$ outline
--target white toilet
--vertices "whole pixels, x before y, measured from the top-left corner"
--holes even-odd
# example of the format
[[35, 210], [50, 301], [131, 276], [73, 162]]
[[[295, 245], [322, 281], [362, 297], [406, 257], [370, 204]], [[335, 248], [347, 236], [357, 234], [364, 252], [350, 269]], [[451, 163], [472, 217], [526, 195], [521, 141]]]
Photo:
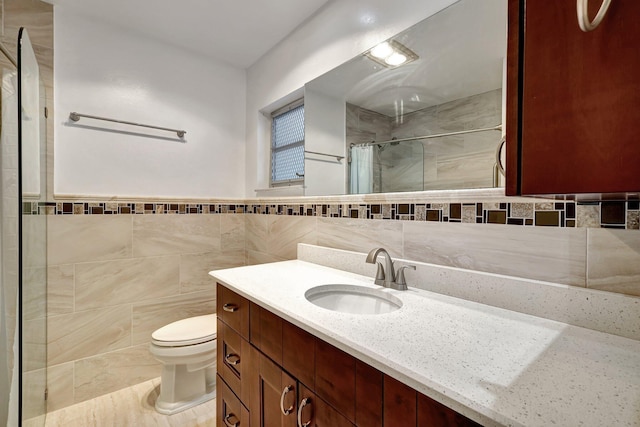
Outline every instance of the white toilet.
[[207, 401], [215, 397], [216, 356], [217, 329], [216, 314], [207, 315], [188, 318], [171, 323], [153, 332], [150, 353], [163, 364], [161, 379], [160, 394], [154, 406], [159, 413], [171, 415]]

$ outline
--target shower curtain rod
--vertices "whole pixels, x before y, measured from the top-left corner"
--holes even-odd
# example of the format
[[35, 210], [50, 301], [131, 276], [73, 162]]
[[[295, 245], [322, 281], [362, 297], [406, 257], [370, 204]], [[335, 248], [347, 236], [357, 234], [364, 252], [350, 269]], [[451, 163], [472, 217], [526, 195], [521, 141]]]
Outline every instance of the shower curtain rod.
[[415, 137], [411, 137], [398, 139], [393, 139], [385, 141], [378, 142], [374, 141], [365, 143], [351, 144], [351, 146], [364, 145], [378, 145], [392, 143], [418, 140], [435, 138], [465, 134], [486, 131], [497, 131], [502, 129], [502, 125], [498, 125], [493, 127], [475, 129], [460, 131], [445, 133], [431, 135], [427, 135]]
[[2, 43], [0, 43], [0, 50], [14, 66], [15, 67], [17, 68], [17, 62], [16, 60]]

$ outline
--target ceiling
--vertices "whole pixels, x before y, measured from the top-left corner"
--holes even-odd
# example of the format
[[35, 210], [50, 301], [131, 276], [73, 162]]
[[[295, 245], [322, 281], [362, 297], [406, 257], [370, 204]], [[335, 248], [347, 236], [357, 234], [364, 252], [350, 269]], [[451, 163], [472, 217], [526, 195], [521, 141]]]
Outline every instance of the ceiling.
[[500, 88], [502, 84], [503, 60], [506, 54], [506, 37], [507, 7], [506, 0], [462, 0], [391, 38], [409, 48], [419, 55], [419, 60], [393, 69], [386, 68], [361, 55], [308, 83], [304, 88], [336, 98], [342, 98], [347, 102], [392, 117]]
[[170, 43], [227, 63], [240, 68], [246, 68], [250, 66], [330, 0], [225, 0], [188, 0], [184, 1], [162, 0], [45, 0], [57, 6], [71, 9], [77, 13], [122, 28], [132, 30], [166, 43]]

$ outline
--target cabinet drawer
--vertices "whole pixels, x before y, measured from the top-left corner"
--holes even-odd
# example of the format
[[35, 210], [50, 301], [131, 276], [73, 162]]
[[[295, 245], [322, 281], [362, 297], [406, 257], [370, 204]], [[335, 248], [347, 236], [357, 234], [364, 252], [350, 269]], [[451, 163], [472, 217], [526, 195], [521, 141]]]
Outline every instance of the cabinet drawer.
[[216, 416], [216, 427], [249, 427], [249, 412], [242, 404], [238, 398], [225, 383], [218, 378], [217, 387], [217, 399], [216, 407], [217, 411]]
[[236, 332], [218, 318], [217, 331], [218, 342], [217, 347], [217, 369], [219, 374], [227, 384], [244, 403], [249, 403], [251, 357], [250, 344], [245, 340]]
[[247, 299], [228, 289], [222, 285], [218, 283], [217, 288], [216, 305], [218, 317], [229, 326], [247, 340], [249, 340], [249, 313], [250, 315], [249, 302]]

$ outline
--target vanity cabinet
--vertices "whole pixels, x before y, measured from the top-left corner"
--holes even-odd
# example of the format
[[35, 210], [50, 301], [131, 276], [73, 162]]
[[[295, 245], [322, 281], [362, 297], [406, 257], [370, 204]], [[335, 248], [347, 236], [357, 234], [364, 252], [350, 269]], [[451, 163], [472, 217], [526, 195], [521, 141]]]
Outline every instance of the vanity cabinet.
[[[403, 427], [418, 426], [422, 427], [477, 426], [474, 422], [423, 395], [341, 350], [286, 321], [269, 311], [218, 284], [217, 294], [218, 316], [218, 426], [287, 427], [298, 427], [298, 417], [304, 427]], [[246, 335], [242, 332], [246, 323]]]
[[[590, 32], [583, 32], [578, 25], [575, 1], [508, 0], [507, 100], [506, 113], [507, 152], [506, 195], [576, 194], [581, 193], [627, 193], [640, 191], [640, 175], [638, 169], [640, 150], [637, 127], [640, 120], [638, 101], [640, 94], [640, 24], [640, 1], [613, 1], [599, 26]], [[590, 1], [589, 16], [593, 20], [602, 1]]]

